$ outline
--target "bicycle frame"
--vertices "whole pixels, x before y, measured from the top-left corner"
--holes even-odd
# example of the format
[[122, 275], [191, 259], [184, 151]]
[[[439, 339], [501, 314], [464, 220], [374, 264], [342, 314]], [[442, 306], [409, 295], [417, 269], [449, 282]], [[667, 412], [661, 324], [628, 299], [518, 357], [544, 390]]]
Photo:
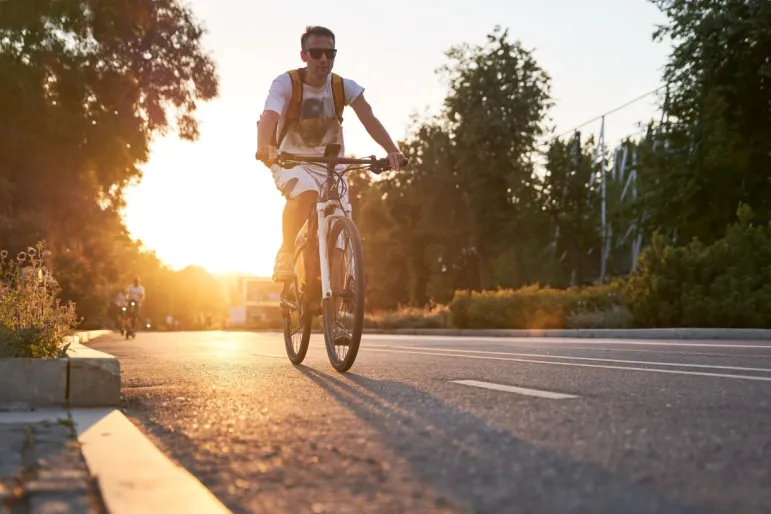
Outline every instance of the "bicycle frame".
[[[390, 169], [389, 159], [351, 159], [340, 157], [341, 145], [327, 145], [323, 157], [318, 155], [304, 156], [283, 152], [265, 162], [272, 167], [274, 163], [285, 169], [312, 164], [316, 166], [305, 169], [317, 175], [326, 172], [326, 179], [319, 190], [314, 208], [303, 201], [304, 207], [308, 206], [304, 228], [295, 236], [293, 261], [294, 277], [285, 279], [281, 297], [281, 306], [283, 318], [284, 342], [289, 360], [295, 365], [302, 364], [308, 351], [314, 317], [321, 315], [325, 345], [329, 361], [338, 372], [345, 372], [353, 365], [360, 347], [364, 317], [366, 278], [364, 274], [364, 258], [361, 237], [351, 217], [352, 209], [341, 201], [347, 182], [344, 177], [345, 172], [365, 169], [378, 174]], [[338, 272], [338, 263], [348, 256], [352, 264], [346, 272]], [[258, 152], [257, 158], [264, 157], [266, 152]], [[341, 314], [340, 307], [346, 307]], [[340, 246], [343, 252], [336, 251]]]
[[[323, 186], [316, 204], [316, 213], [317, 221], [316, 234], [318, 247], [319, 267], [321, 282], [321, 299], [329, 299], [333, 297], [329, 261], [328, 237], [335, 219], [351, 216], [351, 211], [343, 208], [340, 201], [340, 193], [337, 180], [338, 176], [336, 169], [338, 165], [356, 165], [369, 166], [371, 171], [378, 173], [388, 168], [387, 159], [376, 159], [373, 155], [368, 159], [351, 159], [338, 156], [340, 149], [340, 145], [332, 144], [327, 146], [324, 156], [295, 156], [291, 154], [284, 154], [289, 161], [295, 160], [308, 163], [326, 164], [327, 179]], [[331, 207], [343, 209], [344, 214], [326, 214], [327, 209]]]
[[343, 208], [340, 199], [339, 185], [337, 181], [337, 159], [333, 158], [327, 162], [327, 179], [322, 188], [316, 205], [317, 219], [318, 249], [321, 281], [322, 299], [332, 298], [331, 274], [329, 265], [331, 257], [328, 246], [328, 236], [335, 219], [350, 216], [350, 210], [343, 210], [343, 214], [325, 214], [328, 208]]

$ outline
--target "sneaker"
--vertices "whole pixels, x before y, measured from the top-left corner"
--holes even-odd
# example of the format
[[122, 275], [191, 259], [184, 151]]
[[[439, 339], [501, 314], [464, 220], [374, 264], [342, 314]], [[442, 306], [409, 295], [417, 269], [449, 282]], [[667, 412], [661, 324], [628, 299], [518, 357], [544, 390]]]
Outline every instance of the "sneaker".
[[294, 264], [294, 257], [293, 252], [280, 250], [277, 255], [274, 269], [273, 280], [276, 282], [288, 282], [294, 279], [294, 272], [293, 268]]

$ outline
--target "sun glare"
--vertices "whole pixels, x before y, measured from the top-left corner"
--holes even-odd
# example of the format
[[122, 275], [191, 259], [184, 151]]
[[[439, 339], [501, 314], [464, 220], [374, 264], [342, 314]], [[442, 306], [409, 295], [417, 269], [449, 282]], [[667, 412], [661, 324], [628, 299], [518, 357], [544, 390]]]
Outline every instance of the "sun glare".
[[[160, 259], [173, 268], [179, 269], [189, 265], [200, 265], [212, 273], [242, 273], [268, 277], [272, 275], [275, 256], [281, 242], [281, 226], [284, 198], [275, 186], [270, 170], [254, 159], [256, 140], [256, 119], [237, 98], [230, 102], [218, 99], [199, 109], [200, 139], [194, 142], [181, 141], [173, 133], [152, 143], [149, 162], [142, 166], [143, 177], [139, 185], [126, 191], [125, 221], [132, 238], [141, 240], [146, 249], [155, 251]], [[354, 117], [346, 130], [346, 153], [365, 155], [381, 153]], [[395, 138], [402, 134], [394, 131]]]
[[281, 240], [281, 216], [284, 200], [275, 187], [269, 170], [253, 160], [253, 129], [239, 133], [224, 134], [213, 128], [202, 131], [202, 138], [193, 144], [170, 137], [155, 142], [150, 160], [143, 168], [144, 176], [140, 184], [126, 192], [127, 206], [124, 219], [133, 238], [140, 239], [145, 247], [156, 251], [159, 258], [173, 268], [181, 268], [191, 264], [202, 266], [212, 273], [241, 272], [270, 277], [274, 258]]

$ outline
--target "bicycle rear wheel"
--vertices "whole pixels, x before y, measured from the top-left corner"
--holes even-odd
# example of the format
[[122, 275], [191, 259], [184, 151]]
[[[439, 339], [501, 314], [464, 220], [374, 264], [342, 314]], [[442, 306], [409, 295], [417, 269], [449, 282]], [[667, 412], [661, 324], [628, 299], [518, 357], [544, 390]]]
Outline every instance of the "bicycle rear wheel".
[[295, 256], [295, 279], [291, 282], [285, 284], [282, 294], [282, 310], [284, 329], [284, 337], [286, 352], [290, 362], [297, 365], [303, 362], [308, 350], [311, 333], [313, 317], [308, 308], [307, 289], [304, 270], [303, 247], [298, 250]]
[[340, 218], [335, 220], [329, 234], [328, 245], [330, 276], [332, 283], [332, 298], [323, 299], [323, 319], [325, 343], [329, 359], [333, 367], [339, 372], [344, 372], [350, 369], [356, 358], [359, 349], [363, 325], [365, 292], [364, 262], [361, 241], [355, 225], [350, 218]]

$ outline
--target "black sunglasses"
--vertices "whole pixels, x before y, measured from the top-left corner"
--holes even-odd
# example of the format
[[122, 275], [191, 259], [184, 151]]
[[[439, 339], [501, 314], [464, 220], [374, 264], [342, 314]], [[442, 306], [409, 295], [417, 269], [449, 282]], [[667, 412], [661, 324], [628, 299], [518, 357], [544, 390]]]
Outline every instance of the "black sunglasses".
[[320, 59], [322, 55], [326, 55], [327, 59], [331, 60], [336, 57], [337, 49], [322, 49], [312, 48], [307, 50], [307, 53], [314, 59]]

